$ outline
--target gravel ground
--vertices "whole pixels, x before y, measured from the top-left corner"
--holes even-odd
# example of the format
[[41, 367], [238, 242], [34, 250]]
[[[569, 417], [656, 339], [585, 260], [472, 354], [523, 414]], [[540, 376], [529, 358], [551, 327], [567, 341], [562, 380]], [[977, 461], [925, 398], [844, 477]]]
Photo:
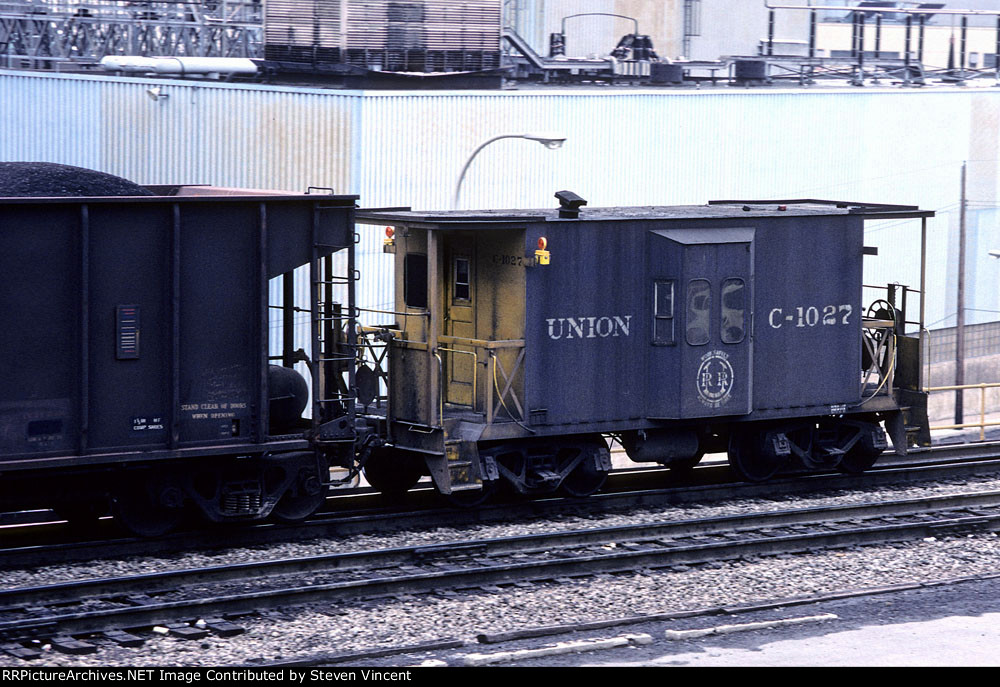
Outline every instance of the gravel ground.
[[[302, 608], [239, 621], [247, 633], [235, 638], [210, 637], [196, 642], [153, 635], [140, 650], [103, 646], [97, 654], [79, 657], [48, 652], [40, 663], [56, 666], [120, 665], [205, 666], [236, 665], [411, 644], [445, 638], [473, 639], [477, 633], [497, 633], [534, 626], [581, 622], [773, 600], [834, 591], [996, 572], [1000, 567], [1000, 538], [992, 534], [926, 540], [905, 544], [727, 562], [676, 570], [602, 576], [560, 584], [541, 584], [464, 595], [440, 594]], [[846, 492], [822, 497], [739, 501], [715, 505], [648, 509], [624, 514], [561, 518], [555, 522], [512, 523], [459, 529], [445, 528], [383, 536], [360, 536], [344, 542], [322, 541], [183, 555], [156, 560], [108, 561], [31, 570], [3, 571], [4, 585], [13, 586], [114, 574], [122, 574], [328, 552], [503, 536], [507, 534], [701, 517], [893, 498], [917, 498], [969, 490], [986, 491], [1000, 489], [1000, 478], [985, 478], [930, 486]], [[0, 654], [0, 665], [25, 665], [17, 658]]]
[[[770, 600], [849, 589], [995, 572], [1000, 551], [1000, 538], [992, 534], [926, 540], [905, 545], [874, 547], [699, 566], [681, 571], [605, 576], [563, 584], [550, 584], [457, 596], [433, 595], [310, 609], [241, 622], [247, 633], [231, 639], [211, 638], [194, 642], [165, 637], [151, 638], [141, 650], [104, 647], [97, 654], [79, 657], [50, 653], [42, 661], [45, 665], [62, 666], [115, 665], [204, 666], [239, 665], [378, 647], [391, 647], [450, 637], [471, 640], [479, 632], [502, 632], [534, 626], [578, 622]], [[0, 656], [0, 665], [24, 665], [12, 657]]]
[[340, 541], [325, 539], [174, 555], [167, 557], [146, 557], [121, 560], [98, 560], [82, 563], [1, 571], [4, 587], [30, 586], [75, 580], [156, 572], [173, 569], [196, 568], [240, 562], [248, 562], [407, 546], [428, 545], [467, 540], [480, 540], [541, 532], [578, 530], [648, 522], [676, 521], [712, 517], [893, 499], [915, 499], [967, 491], [1000, 491], [1000, 475], [937, 483], [932, 485], [883, 488], [875, 492], [862, 490], [844, 491], [817, 497], [792, 496], [773, 499], [748, 499], [708, 505], [669, 506], [637, 510], [616, 514], [602, 513], [582, 516], [562, 515], [550, 520], [530, 520], [456, 528], [446, 527], [381, 535], [375, 534], [359, 535]]

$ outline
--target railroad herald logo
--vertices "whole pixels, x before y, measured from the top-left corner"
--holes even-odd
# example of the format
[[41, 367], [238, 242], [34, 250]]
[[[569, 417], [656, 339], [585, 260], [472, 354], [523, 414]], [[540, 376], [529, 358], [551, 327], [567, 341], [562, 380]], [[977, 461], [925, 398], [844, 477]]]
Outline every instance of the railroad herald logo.
[[630, 336], [631, 323], [632, 315], [624, 316], [580, 317], [551, 318], [546, 320], [548, 335], [552, 340], [567, 339], [583, 339], [625, 337]]
[[708, 352], [702, 356], [700, 365], [697, 372], [696, 386], [700, 401], [707, 406], [713, 408], [718, 408], [729, 401], [734, 382], [734, 371], [728, 359], [729, 355], [722, 351], [716, 350]]

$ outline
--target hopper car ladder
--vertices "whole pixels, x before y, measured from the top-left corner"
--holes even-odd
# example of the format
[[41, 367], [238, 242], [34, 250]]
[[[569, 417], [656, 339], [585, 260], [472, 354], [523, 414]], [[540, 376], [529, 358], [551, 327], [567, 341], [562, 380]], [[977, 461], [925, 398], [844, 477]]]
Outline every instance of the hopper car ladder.
[[[317, 445], [340, 444], [353, 444], [355, 437], [356, 391], [357, 314], [355, 286], [360, 275], [356, 269], [354, 247], [358, 240], [357, 233], [349, 233], [348, 245], [334, 245], [321, 243], [318, 237], [321, 215], [325, 208], [320, 204], [314, 211], [312, 250], [310, 265], [310, 334], [311, 350], [308, 363], [312, 381], [312, 436]], [[335, 274], [335, 254], [346, 250], [346, 274]], [[346, 311], [342, 303], [335, 300], [335, 292], [339, 286], [346, 289]]]

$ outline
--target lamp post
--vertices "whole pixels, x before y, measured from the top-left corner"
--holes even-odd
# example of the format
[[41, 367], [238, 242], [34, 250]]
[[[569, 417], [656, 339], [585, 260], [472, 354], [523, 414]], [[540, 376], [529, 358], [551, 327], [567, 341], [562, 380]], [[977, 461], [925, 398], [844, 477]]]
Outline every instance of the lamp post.
[[493, 137], [480, 144], [471, 154], [463, 167], [455, 187], [452, 203], [452, 209], [458, 209], [461, 186], [467, 171], [474, 159], [483, 148], [496, 141], [507, 138], [519, 138], [538, 142], [550, 149], [558, 149], [567, 138], [561, 134], [543, 133], [522, 133], [520, 134], [504, 134]]

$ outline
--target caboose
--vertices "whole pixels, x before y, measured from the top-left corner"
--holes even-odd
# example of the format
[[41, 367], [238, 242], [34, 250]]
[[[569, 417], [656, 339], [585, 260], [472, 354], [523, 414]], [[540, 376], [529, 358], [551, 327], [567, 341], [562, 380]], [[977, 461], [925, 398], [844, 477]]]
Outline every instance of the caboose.
[[361, 341], [371, 352], [369, 363], [358, 368], [359, 408], [377, 437], [361, 456], [370, 483], [386, 492], [402, 492], [428, 472], [438, 490], [463, 503], [477, 503], [503, 482], [524, 495], [555, 491], [582, 496], [600, 489], [611, 467], [608, 439], [619, 442], [631, 460], [681, 469], [693, 467], [705, 453], [724, 452], [742, 478], [760, 482], [790, 464], [859, 472], [871, 467], [890, 440], [898, 454], [914, 443], [929, 444], [925, 395], [921, 392], [919, 338], [907, 335], [906, 299], [919, 290], [893, 285], [865, 300], [862, 280], [865, 220], [922, 218], [934, 216], [915, 207], [820, 201], [717, 201], [704, 206], [592, 208], [572, 192], [559, 192], [559, 207], [548, 210], [466, 212], [360, 211], [357, 220], [386, 227], [385, 251], [395, 252], [395, 320], [383, 326], [363, 328]]

